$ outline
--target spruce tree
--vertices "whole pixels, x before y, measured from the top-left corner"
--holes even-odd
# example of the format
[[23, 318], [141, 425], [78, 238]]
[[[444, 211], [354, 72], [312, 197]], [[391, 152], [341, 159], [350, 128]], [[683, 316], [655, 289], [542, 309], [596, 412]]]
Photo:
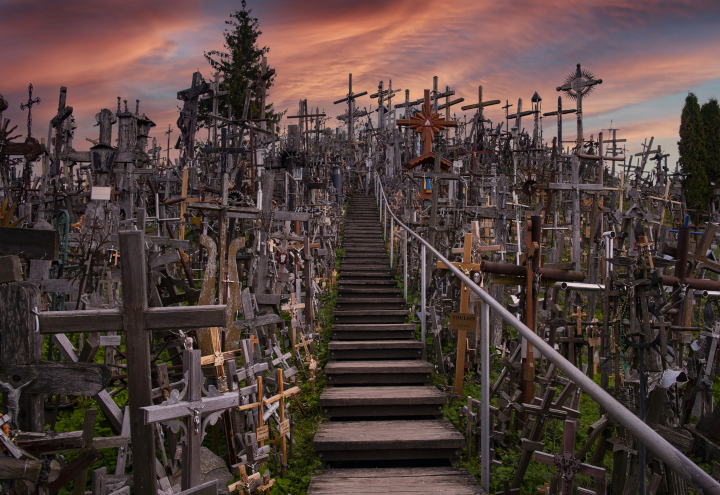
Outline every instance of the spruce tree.
[[[259, 96], [255, 91], [257, 82], [261, 74], [261, 58], [270, 51], [268, 46], [258, 46], [258, 39], [262, 33], [257, 18], [251, 15], [252, 10], [247, 8], [247, 0], [241, 0], [241, 10], [236, 10], [225, 23], [228, 27], [224, 31], [224, 50], [212, 50], [203, 54], [212, 68], [212, 76], [205, 80], [211, 83], [215, 72], [218, 72], [222, 82], [220, 86], [221, 91], [227, 91], [228, 95], [221, 98], [219, 103], [220, 115], [227, 116], [227, 104], [232, 104], [232, 114], [235, 119], [241, 119], [248, 91], [252, 91], [247, 117], [251, 119], [256, 118], [265, 118], [272, 119], [267, 128], [280, 121], [281, 115], [275, 113], [271, 104], [266, 104], [264, 109], [258, 108]], [[210, 120], [208, 116], [212, 108], [211, 100], [202, 100], [198, 119], [204, 128], [209, 125]], [[274, 80], [274, 75], [267, 81], [266, 88], [270, 88]], [[268, 94], [266, 90], [266, 102]]]
[[697, 96], [689, 92], [682, 113], [679, 131], [680, 139], [678, 143], [679, 161], [684, 175], [683, 190], [688, 207], [702, 210], [706, 208], [710, 187], [705, 168], [707, 157], [706, 145], [701, 114]]
[[717, 185], [720, 178], [720, 106], [714, 97], [701, 106], [701, 114], [706, 142], [706, 147], [707, 159], [705, 168], [709, 181], [713, 182]]

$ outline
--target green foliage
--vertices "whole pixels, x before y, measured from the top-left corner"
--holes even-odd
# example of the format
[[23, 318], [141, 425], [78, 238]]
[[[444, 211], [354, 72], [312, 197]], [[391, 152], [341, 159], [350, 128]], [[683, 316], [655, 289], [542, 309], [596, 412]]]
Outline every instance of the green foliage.
[[711, 182], [717, 182], [720, 177], [720, 106], [715, 98], [711, 98], [709, 101], [703, 104], [700, 111], [702, 119], [705, 134], [707, 158], [705, 169], [706, 169], [706, 174]]
[[683, 181], [683, 190], [687, 204], [691, 208], [696, 208], [704, 211], [706, 207], [710, 191], [708, 176], [705, 167], [707, 160], [707, 147], [702, 117], [698, 100], [695, 94], [689, 92], [682, 113], [679, 132], [680, 138], [678, 145], [680, 163], [683, 173], [687, 175]]
[[[261, 77], [261, 68], [262, 57], [270, 51], [268, 46], [258, 46], [258, 39], [262, 32], [257, 18], [251, 15], [253, 9], [248, 9], [246, 0], [241, 0], [241, 9], [235, 11], [225, 23], [229, 26], [223, 33], [225, 39], [224, 50], [212, 50], [203, 54], [214, 72], [218, 72], [223, 82], [220, 86], [221, 91], [227, 91], [228, 95], [219, 101], [219, 114], [227, 115], [227, 104], [232, 105], [233, 116], [241, 119], [248, 91], [254, 92], [248, 110], [247, 118], [268, 118], [276, 126], [283, 114], [274, 113], [272, 104], [266, 104], [264, 109], [259, 108], [260, 102], [257, 84]], [[207, 127], [210, 121], [208, 115], [212, 109], [212, 100], [201, 100], [198, 116], [199, 125]], [[270, 88], [273, 84], [274, 74], [267, 81], [266, 87]]]

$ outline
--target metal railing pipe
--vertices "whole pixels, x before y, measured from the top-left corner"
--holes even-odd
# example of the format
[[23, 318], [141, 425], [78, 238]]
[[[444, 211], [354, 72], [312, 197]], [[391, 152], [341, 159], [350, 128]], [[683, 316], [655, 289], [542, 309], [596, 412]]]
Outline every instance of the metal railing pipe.
[[[666, 440], [657, 433], [576, 367], [522, 322], [516, 318], [500, 303], [483, 290], [417, 233], [410, 229], [393, 214], [388, 205], [388, 211], [398, 224], [421, 243], [423, 270], [423, 290], [425, 282], [425, 250], [427, 249], [470, 289], [478, 295], [481, 300], [498, 313], [505, 322], [511, 326], [535, 348], [596, 402], [603, 405], [606, 411], [667, 465], [702, 493], [710, 495], [720, 495], [720, 484]], [[424, 316], [425, 306], [425, 290], [422, 291], [422, 311]], [[381, 201], [387, 202], [381, 183], [380, 186]], [[423, 327], [426, 318], [422, 318]], [[423, 331], [423, 345], [425, 335]]]

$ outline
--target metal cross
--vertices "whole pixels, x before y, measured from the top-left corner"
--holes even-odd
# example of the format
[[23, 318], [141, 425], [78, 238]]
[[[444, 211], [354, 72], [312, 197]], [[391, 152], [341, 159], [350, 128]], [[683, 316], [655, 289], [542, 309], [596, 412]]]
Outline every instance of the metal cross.
[[28, 128], [27, 136], [30, 137], [31, 135], [32, 118], [31, 113], [31, 109], [34, 104], [39, 104], [41, 100], [39, 97], [32, 99], [33, 85], [29, 83], [28, 89], [29, 97], [27, 102], [20, 105], [21, 110], [28, 109], [27, 130]]

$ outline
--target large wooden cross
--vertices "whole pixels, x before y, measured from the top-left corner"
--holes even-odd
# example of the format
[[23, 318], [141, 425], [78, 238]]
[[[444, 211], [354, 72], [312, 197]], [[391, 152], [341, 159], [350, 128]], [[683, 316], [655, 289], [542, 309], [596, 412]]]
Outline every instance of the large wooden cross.
[[438, 113], [433, 111], [433, 107], [430, 98], [430, 90], [426, 89], [424, 92], [424, 101], [420, 111], [409, 119], [401, 119], [397, 120], [397, 126], [410, 126], [415, 132], [420, 134], [423, 141], [423, 154], [432, 153], [432, 145], [435, 135], [447, 127], [457, 127], [457, 122], [445, 120]]
[[155, 437], [153, 425], [143, 423], [141, 407], [153, 405], [150, 363], [151, 356], [150, 347], [152, 330], [221, 326], [225, 324], [225, 305], [148, 308], [147, 301], [146, 266], [144, 231], [122, 231], [119, 236], [122, 259], [121, 273], [123, 292], [123, 309], [46, 312], [38, 313], [40, 334], [52, 334], [94, 332], [125, 332], [129, 390], [129, 397], [134, 465], [134, 485], [136, 493], [146, 495], [155, 495], [156, 488], [155, 461]]
[[[465, 364], [465, 356], [467, 344], [467, 330], [458, 330], [458, 339], [455, 376], [455, 395], [462, 397], [462, 393]], [[472, 271], [479, 271], [481, 265], [472, 263], [472, 233], [466, 233], [464, 239], [463, 254], [463, 258], [462, 262], [454, 262], [453, 265], [464, 272], [468, 277]], [[469, 307], [469, 296], [470, 292], [465, 283], [461, 283], [460, 314], [467, 314]], [[446, 270], [445, 265], [438, 261], [436, 268]]]

